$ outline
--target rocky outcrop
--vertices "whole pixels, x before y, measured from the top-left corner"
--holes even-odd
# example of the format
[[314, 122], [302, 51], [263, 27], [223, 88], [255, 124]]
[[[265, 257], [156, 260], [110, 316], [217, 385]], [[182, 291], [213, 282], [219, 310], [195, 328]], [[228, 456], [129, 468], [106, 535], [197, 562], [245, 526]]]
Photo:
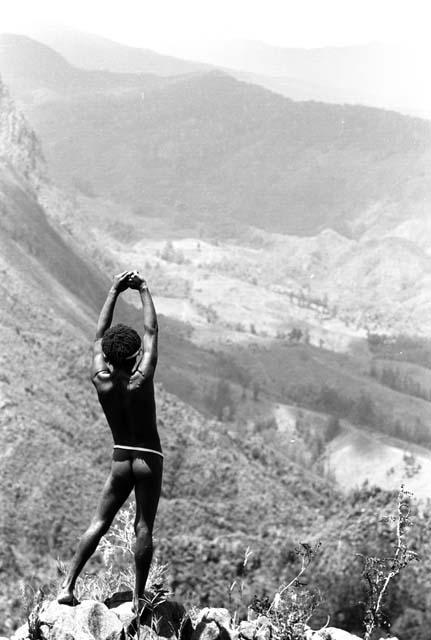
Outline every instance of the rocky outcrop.
[[[115, 595], [103, 603], [90, 600], [85, 601], [74, 607], [58, 604], [55, 600], [45, 604], [37, 611], [37, 615], [32, 614], [28, 622], [15, 633], [11, 640], [123, 640], [137, 637], [148, 640], [278, 640], [269, 618], [263, 615], [237, 623], [232, 618], [228, 610], [223, 608], [204, 608], [198, 613], [193, 625], [183, 606], [175, 601], [163, 601], [143, 612], [140, 622], [140, 630], [138, 635], [136, 614], [132, 611], [131, 592]], [[329, 627], [315, 631], [304, 625], [303, 640], [361, 640], [357, 636], [340, 629]], [[395, 638], [388, 638], [385, 640], [398, 640]]]
[[37, 619], [30, 617], [29, 622], [19, 628], [13, 637], [14, 640], [24, 640], [37, 638], [41, 640], [121, 640], [124, 633], [122, 624], [119, 618], [102, 603], [88, 600], [75, 607], [61, 605], [54, 601], [50, 602], [39, 611]]
[[[29, 621], [16, 631], [11, 640], [123, 640], [127, 637], [134, 637], [137, 633], [137, 615], [132, 611], [131, 592], [126, 592], [126, 596], [118, 594], [103, 603], [92, 600], [86, 600], [75, 606], [60, 605], [55, 601], [46, 602], [29, 616]], [[141, 637], [159, 638], [165, 640], [191, 640], [193, 633], [193, 626], [183, 606], [175, 601], [163, 601], [143, 611], [140, 621]]]
[[0, 160], [4, 160], [16, 170], [18, 174], [26, 178], [36, 190], [46, 178], [45, 162], [40, 143], [37, 137], [24, 116], [16, 107], [6, 87], [0, 78]]

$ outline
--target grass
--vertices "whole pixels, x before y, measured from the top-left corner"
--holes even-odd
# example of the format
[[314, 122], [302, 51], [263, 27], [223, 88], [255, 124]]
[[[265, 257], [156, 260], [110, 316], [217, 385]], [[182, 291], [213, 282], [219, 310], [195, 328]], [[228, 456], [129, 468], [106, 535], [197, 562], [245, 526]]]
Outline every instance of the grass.
[[[96, 573], [85, 573], [77, 580], [76, 593], [78, 600], [89, 599], [104, 601], [117, 591], [134, 591], [135, 583], [134, 558], [134, 533], [133, 524], [135, 515], [134, 513], [134, 504], [130, 503], [120, 510], [114, 522], [106, 536], [102, 538], [98, 550], [103, 559], [103, 570]], [[166, 575], [167, 567], [155, 558], [152, 563], [147, 581], [146, 591], [151, 595], [147, 604], [158, 602], [162, 596], [166, 597], [170, 592], [166, 584]], [[150, 598], [157, 598], [154, 602]]]
[[[274, 640], [302, 640], [313, 622], [315, 626], [317, 612], [322, 613], [325, 602], [320, 589], [308, 586], [315, 579], [314, 568], [321, 561], [322, 546], [320, 542], [312, 544], [303, 542], [297, 545], [291, 561], [298, 565], [293, 575], [288, 581], [281, 584], [272, 596], [250, 596], [249, 581], [249, 567], [254, 554], [250, 548], [246, 549], [239, 571], [229, 587], [228, 604], [231, 615], [231, 627], [234, 632], [241, 632], [241, 623], [246, 618], [261, 636], [265, 629]], [[414, 560], [418, 560], [418, 555], [411, 547], [411, 531], [415, 514], [411, 501], [412, 496], [402, 486], [397, 497], [396, 508], [383, 519], [394, 534], [392, 551], [383, 555], [359, 554], [363, 562], [362, 576], [367, 586], [367, 597], [363, 604], [363, 624], [365, 631], [364, 640], [371, 640], [373, 632], [376, 628], [389, 630], [391, 612], [386, 607], [386, 600], [394, 579]], [[106, 564], [103, 576], [82, 575], [79, 587], [79, 598], [102, 601], [118, 588], [133, 588], [133, 571], [123, 571], [123, 560], [132, 565], [133, 543], [133, 507], [129, 505], [121, 511], [118, 519], [104, 540], [102, 550]], [[166, 585], [166, 567], [156, 561], [152, 566], [144, 608], [150, 612], [150, 618], [145, 622], [157, 635], [161, 622], [158, 608], [170, 595]], [[50, 594], [40, 589], [33, 593], [27, 617], [30, 640], [41, 640], [40, 610]], [[195, 605], [183, 618], [173, 635], [180, 639], [186, 618], [197, 619], [198, 611]], [[129, 627], [130, 637], [140, 637], [140, 629]], [[387, 526], [379, 530], [382, 537], [387, 536]], [[375, 512], [369, 515], [378, 523]], [[333, 563], [335, 559], [326, 557], [326, 562]], [[329, 615], [322, 630], [330, 623]], [[359, 584], [361, 576], [358, 572], [356, 579]], [[351, 571], [354, 566], [352, 556]]]

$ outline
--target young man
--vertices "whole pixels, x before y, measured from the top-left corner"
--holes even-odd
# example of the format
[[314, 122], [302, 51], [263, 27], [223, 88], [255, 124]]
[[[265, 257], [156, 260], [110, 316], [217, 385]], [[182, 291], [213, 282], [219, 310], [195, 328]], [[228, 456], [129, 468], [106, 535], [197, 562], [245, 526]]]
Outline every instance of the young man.
[[[89, 527], [81, 539], [58, 598], [59, 603], [72, 605], [77, 603], [74, 594], [75, 582], [85, 564], [96, 549], [101, 538], [108, 530], [117, 512], [134, 488], [136, 503], [135, 529], [136, 539], [135, 555], [136, 575], [134, 606], [138, 611], [142, 609], [145, 586], [151, 562], [153, 549], [152, 532], [161, 489], [163, 458], [157, 429], [153, 377], [157, 361], [157, 349], [158, 329], [155, 308], [145, 280], [137, 272], [125, 271], [115, 277], [100, 314], [95, 339], [92, 372], [92, 381], [113, 436], [114, 446], [111, 471], [103, 490], [97, 509]], [[142, 346], [140, 336], [131, 328], [121, 324], [110, 328], [117, 297], [128, 288], [138, 290], [142, 300], [144, 332]]]

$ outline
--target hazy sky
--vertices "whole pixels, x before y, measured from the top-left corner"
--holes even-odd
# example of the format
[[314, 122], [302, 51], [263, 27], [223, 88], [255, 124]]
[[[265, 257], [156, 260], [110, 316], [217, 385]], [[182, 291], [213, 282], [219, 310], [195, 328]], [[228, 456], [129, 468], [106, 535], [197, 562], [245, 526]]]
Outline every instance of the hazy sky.
[[247, 38], [285, 46], [303, 46], [308, 47], [376, 42], [398, 42], [415, 43], [419, 40], [429, 41], [430, 19], [427, 0], [247, 0], [115, 0], [0, 0], [0, 31], [24, 32], [35, 23], [62, 24], [105, 36], [132, 45], [157, 48], [172, 43], [190, 39]]

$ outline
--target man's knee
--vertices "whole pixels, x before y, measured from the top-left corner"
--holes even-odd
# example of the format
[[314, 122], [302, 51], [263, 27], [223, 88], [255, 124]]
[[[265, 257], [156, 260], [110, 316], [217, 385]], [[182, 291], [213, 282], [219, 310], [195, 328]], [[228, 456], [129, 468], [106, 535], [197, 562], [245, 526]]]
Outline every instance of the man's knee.
[[147, 546], [152, 546], [152, 532], [145, 521], [138, 520], [135, 524], [135, 534], [138, 541], [143, 543]]
[[108, 530], [110, 526], [111, 522], [105, 519], [94, 519], [91, 524], [88, 532], [101, 538]]

